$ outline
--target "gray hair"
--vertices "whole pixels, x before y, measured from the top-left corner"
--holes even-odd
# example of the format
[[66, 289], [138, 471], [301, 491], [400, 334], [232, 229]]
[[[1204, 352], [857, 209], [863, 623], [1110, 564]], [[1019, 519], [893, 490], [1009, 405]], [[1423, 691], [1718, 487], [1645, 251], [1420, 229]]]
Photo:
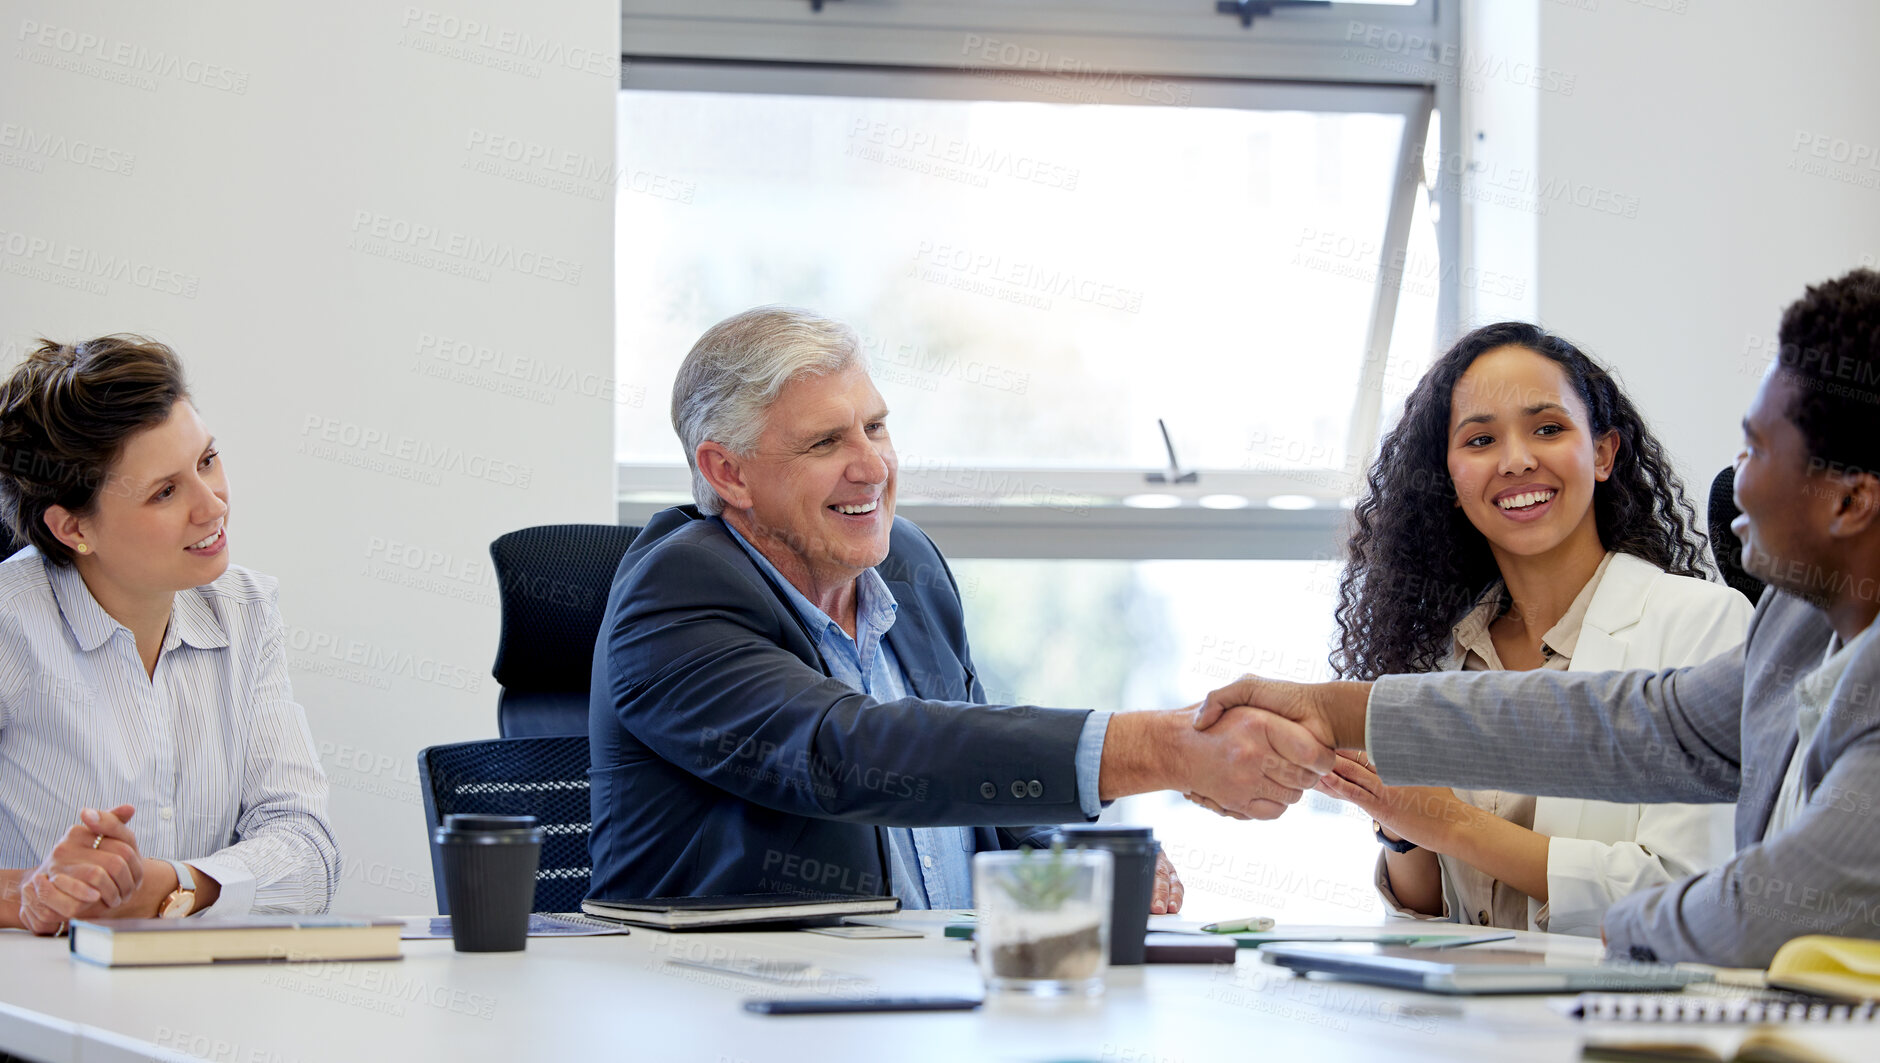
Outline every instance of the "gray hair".
[[830, 375], [864, 363], [856, 331], [844, 323], [799, 308], [771, 305], [744, 311], [715, 324], [701, 336], [679, 367], [671, 402], [671, 417], [692, 472], [692, 493], [700, 510], [709, 515], [721, 514], [726, 504], [698, 469], [697, 447], [707, 440], [718, 442], [737, 455], [754, 452], [769, 410], [787, 383], [800, 377]]

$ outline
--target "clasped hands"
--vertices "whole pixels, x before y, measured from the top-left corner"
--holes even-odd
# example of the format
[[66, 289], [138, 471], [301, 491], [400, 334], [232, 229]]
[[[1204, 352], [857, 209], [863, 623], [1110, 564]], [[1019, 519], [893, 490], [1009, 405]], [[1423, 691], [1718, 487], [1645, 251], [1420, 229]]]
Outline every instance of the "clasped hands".
[[1191, 800], [1221, 814], [1242, 819], [1274, 819], [1337, 766], [1336, 738], [1330, 719], [1319, 707], [1316, 687], [1247, 677], [1213, 692], [1190, 714], [1177, 714], [1175, 786]]
[[1192, 728], [1206, 736], [1219, 736], [1231, 751], [1229, 769], [1213, 779], [1191, 771], [1194, 784], [1184, 796], [1220, 814], [1241, 819], [1273, 819], [1311, 788], [1359, 807], [1392, 834], [1442, 852], [1455, 834], [1479, 814], [1446, 787], [1387, 787], [1361, 750], [1369, 683], [1297, 684], [1249, 676], [1209, 694], [1192, 714]]
[[1193, 711], [1190, 724], [1207, 742], [1197, 749], [1184, 779], [1187, 798], [1220, 814], [1241, 819], [1273, 819], [1311, 788], [1355, 804], [1393, 832], [1425, 846], [1437, 838], [1462, 803], [1446, 788], [1386, 788], [1361, 751], [1368, 683], [1297, 684], [1249, 676], [1213, 692]]
[[145, 863], [128, 823], [134, 812], [133, 806], [122, 805], [110, 810], [84, 809], [79, 820], [36, 868], [23, 875], [19, 882], [20, 924], [35, 934], [52, 935], [72, 919], [127, 915], [146, 915], [150, 912], [120, 910], [135, 904], [144, 881]]

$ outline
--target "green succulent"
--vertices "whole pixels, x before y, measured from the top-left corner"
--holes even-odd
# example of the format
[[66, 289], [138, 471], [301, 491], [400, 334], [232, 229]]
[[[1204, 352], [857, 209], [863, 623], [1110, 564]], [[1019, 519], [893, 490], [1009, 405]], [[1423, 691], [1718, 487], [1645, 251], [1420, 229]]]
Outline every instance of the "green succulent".
[[1055, 910], [1077, 892], [1078, 866], [1065, 858], [1066, 850], [1060, 841], [1052, 845], [1048, 856], [1040, 857], [1037, 850], [1028, 847], [1021, 850], [1020, 858], [1010, 877], [1001, 877], [996, 880], [999, 886], [1024, 909], [1047, 911]]

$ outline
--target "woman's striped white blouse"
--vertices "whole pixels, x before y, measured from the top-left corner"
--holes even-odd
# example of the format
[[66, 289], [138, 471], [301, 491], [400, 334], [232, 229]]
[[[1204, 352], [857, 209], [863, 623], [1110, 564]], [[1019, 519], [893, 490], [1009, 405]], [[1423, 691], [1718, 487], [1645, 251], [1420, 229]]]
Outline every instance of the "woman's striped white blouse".
[[154, 675], [146, 675], [131, 631], [102, 610], [75, 569], [50, 565], [30, 546], [0, 565], [0, 868], [34, 868], [78, 819], [80, 809], [132, 804], [136, 811], [130, 823], [143, 856], [184, 860], [218, 880], [221, 898], [205, 915], [239, 916], [251, 912], [325, 912], [340, 879], [340, 859], [327, 815], [328, 784], [314, 749], [304, 711], [292, 698], [275, 580], [233, 565], [213, 583], [177, 593]]

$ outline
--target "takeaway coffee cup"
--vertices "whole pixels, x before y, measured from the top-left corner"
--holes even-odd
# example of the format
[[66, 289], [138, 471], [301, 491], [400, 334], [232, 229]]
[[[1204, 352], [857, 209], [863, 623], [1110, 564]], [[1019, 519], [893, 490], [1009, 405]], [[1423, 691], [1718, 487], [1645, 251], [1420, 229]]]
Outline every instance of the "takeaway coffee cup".
[[444, 824], [433, 832], [440, 852], [455, 948], [459, 952], [522, 951], [525, 947], [544, 832], [535, 816], [513, 816], [457, 814], [446, 816]]
[[1111, 894], [1112, 916], [1109, 942], [1111, 966], [1143, 964], [1150, 901], [1153, 893], [1156, 856], [1159, 848], [1150, 828], [1086, 824], [1061, 827], [1052, 840], [1072, 849], [1082, 847], [1109, 851], [1113, 855], [1114, 879]]

